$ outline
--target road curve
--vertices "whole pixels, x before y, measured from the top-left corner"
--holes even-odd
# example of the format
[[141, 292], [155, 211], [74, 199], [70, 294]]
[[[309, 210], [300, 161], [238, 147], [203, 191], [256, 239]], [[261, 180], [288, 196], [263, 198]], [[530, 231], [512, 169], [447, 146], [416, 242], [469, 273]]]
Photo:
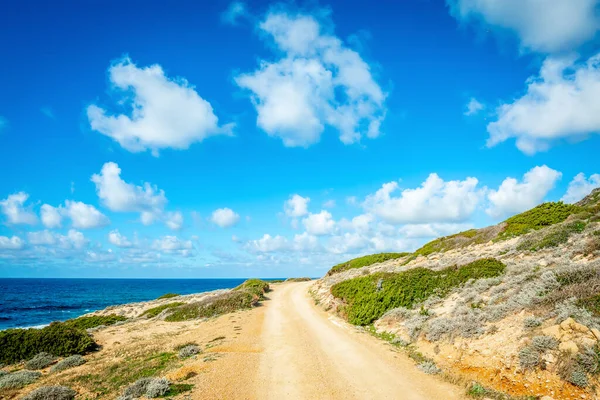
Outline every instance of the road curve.
[[369, 335], [361, 333], [334, 317], [317, 308], [308, 294], [310, 282], [281, 284], [269, 296], [272, 300], [267, 302], [262, 337], [262, 352], [255, 382], [255, 398], [270, 399], [329, 399], [400, 399], [404, 400], [459, 399], [465, 398], [462, 390], [433, 376], [427, 375], [415, 368], [414, 363], [401, 353], [392, 352], [387, 345]]

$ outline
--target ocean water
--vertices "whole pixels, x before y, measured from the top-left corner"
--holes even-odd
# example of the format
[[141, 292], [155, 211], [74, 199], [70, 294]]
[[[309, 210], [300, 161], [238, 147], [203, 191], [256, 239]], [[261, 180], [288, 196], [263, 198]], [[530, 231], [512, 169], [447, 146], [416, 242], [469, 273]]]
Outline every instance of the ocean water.
[[46, 325], [53, 321], [62, 321], [80, 316], [86, 313], [114, 305], [151, 300], [167, 293], [189, 294], [228, 288], [232, 288], [242, 283], [245, 279], [10, 279], [0, 278], [0, 330], [18, 327], [37, 327]]

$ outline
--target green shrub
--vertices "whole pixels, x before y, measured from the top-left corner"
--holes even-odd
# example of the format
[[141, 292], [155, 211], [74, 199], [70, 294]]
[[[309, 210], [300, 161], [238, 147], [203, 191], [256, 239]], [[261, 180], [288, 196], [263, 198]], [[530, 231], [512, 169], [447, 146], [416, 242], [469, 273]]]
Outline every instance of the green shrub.
[[123, 394], [117, 399], [127, 400], [137, 398], [144, 396], [148, 398], [157, 398], [166, 395], [170, 387], [170, 382], [165, 378], [141, 378], [126, 388]]
[[575, 205], [567, 204], [560, 202], [548, 202], [540, 205], [532, 209], [512, 217], [505, 221], [506, 225], [502, 232], [496, 237], [500, 240], [508, 239], [525, 234], [533, 230], [538, 230], [548, 226], [556, 224], [564, 221], [571, 215], [581, 211], [581, 207]]
[[169, 390], [170, 386], [170, 381], [165, 378], [156, 378], [151, 381], [147, 387], [146, 393], [146, 397], [151, 398], [155, 398], [164, 396]]
[[109, 326], [114, 324], [118, 322], [127, 320], [126, 317], [113, 314], [105, 316], [86, 316], [73, 319], [65, 321], [63, 325], [79, 329], [88, 329], [95, 328], [99, 326]]
[[516, 250], [529, 250], [534, 251], [545, 248], [556, 247], [567, 242], [570, 236], [574, 233], [581, 233], [585, 229], [586, 223], [583, 221], [576, 221], [564, 224], [558, 227], [538, 240], [527, 240], [518, 246]]
[[50, 354], [45, 352], [41, 352], [25, 363], [25, 368], [29, 370], [39, 370], [43, 369], [47, 367], [56, 361], [56, 357]]
[[18, 389], [28, 385], [36, 381], [40, 376], [41, 378], [41, 373], [36, 371], [30, 371], [23, 370], [15, 372], [0, 377], [0, 389]]
[[534, 336], [532, 340], [531, 346], [539, 352], [545, 352], [546, 350], [550, 350], [555, 349], [558, 345], [558, 341], [554, 337], [550, 336]]
[[312, 278], [306, 277], [298, 277], [294, 278], [288, 278], [284, 281], [289, 282], [301, 282], [312, 281]]
[[337, 273], [351, 269], [360, 268], [393, 259], [404, 257], [411, 253], [380, 253], [378, 254], [369, 255], [353, 259], [343, 263], [337, 265], [333, 267], [327, 272], [327, 277]]
[[202, 352], [202, 351], [199, 346], [198, 346], [194, 344], [190, 344], [180, 349], [178, 355], [180, 359], [183, 359], [191, 357]]
[[237, 287], [232, 290], [237, 291], [246, 291], [251, 293], [255, 295], [260, 299], [264, 299], [264, 294], [268, 292], [270, 289], [269, 283], [265, 281], [258, 279], [249, 279]]
[[253, 307], [258, 302], [258, 296], [253, 292], [245, 290], [233, 290], [233, 291], [209, 298], [199, 302], [190, 303], [171, 309], [170, 313], [166, 316], [165, 321], [174, 322], [202, 318], [212, 317], [239, 310]]
[[65, 386], [45, 386], [37, 389], [22, 398], [22, 400], [71, 400], [75, 398], [77, 392], [70, 388]]
[[524, 319], [524, 327], [527, 328], [534, 328], [540, 326], [542, 326], [541, 325], [543, 321], [541, 318], [538, 318], [533, 316], [529, 316]]
[[526, 346], [519, 351], [519, 362], [522, 369], [533, 369], [539, 365], [540, 361], [540, 352], [536, 349], [534, 347]]
[[460, 267], [451, 267], [437, 271], [424, 268], [415, 268], [407, 271], [396, 273], [378, 273], [341, 282], [331, 287], [331, 292], [334, 297], [341, 299], [346, 303], [345, 311], [350, 322], [356, 325], [367, 325], [379, 318], [387, 311], [399, 307], [412, 308], [414, 304], [421, 302], [433, 295], [442, 296], [448, 294], [450, 290], [472, 279], [489, 278], [501, 275], [504, 271], [506, 265], [494, 259], [481, 259]]
[[97, 348], [97, 346], [91, 336], [84, 331], [62, 323], [55, 322], [42, 329], [12, 329], [0, 331], [0, 362], [10, 364], [31, 358], [41, 352], [45, 352], [62, 357], [77, 354], [84, 354]]
[[587, 387], [589, 382], [587, 376], [585, 372], [580, 370], [576, 370], [571, 373], [571, 376], [566, 380], [576, 386], [583, 388]]
[[167, 293], [157, 298], [158, 299], [167, 299], [177, 297], [181, 295], [174, 293]]
[[86, 362], [84, 358], [80, 355], [73, 355], [62, 360], [52, 367], [51, 370], [53, 372], [58, 372], [72, 368], [82, 365]]
[[141, 316], [145, 316], [149, 318], [151, 318], [155, 317], [164, 311], [164, 310], [177, 307], [182, 305], [186, 303], [180, 302], [172, 302], [148, 309], [144, 311], [141, 315]]

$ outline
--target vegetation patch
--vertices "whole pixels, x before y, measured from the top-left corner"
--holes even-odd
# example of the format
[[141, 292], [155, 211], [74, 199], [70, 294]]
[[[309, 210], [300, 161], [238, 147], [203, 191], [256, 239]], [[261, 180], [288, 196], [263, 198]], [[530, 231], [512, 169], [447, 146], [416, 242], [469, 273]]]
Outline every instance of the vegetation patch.
[[52, 367], [51, 370], [53, 372], [58, 372], [72, 368], [82, 365], [86, 362], [84, 358], [80, 355], [73, 355], [62, 360]]
[[172, 302], [170, 303], [164, 304], [159, 306], [148, 309], [141, 314], [141, 316], [147, 316], [145, 317], [151, 318], [155, 317], [167, 309], [178, 307], [185, 304], [186, 303], [180, 302]]
[[311, 281], [314, 279], [307, 277], [298, 277], [294, 278], [288, 278], [284, 281], [289, 282], [302, 282]]
[[169, 390], [161, 397], [167, 397], [176, 396], [182, 393], [184, 393], [188, 391], [191, 391], [194, 385], [190, 384], [171, 384]]
[[87, 316], [81, 317], [74, 319], [68, 320], [62, 323], [66, 326], [78, 329], [88, 329], [95, 328], [99, 326], [109, 326], [114, 324], [118, 322], [127, 320], [127, 318], [119, 315], [111, 314], [112, 315], [100, 316]]
[[251, 308], [257, 304], [259, 297], [253, 292], [245, 290], [235, 290], [197, 302], [190, 303], [170, 309], [170, 313], [166, 316], [165, 320], [171, 322], [185, 321], [195, 319], [212, 317], [239, 310]]
[[180, 359], [183, 359], [191, 357], [198, 354], [202, 352], [201, 348], [195, 344], [190, 344], [180, 349], [178, 355]]
[[270, 287], [268, 282], [258, 279], [249, 279], [237, 287], [232, 290], [237, 291], [245, 291], [251, 293], [256, 296], [260, 299], [264, 299], [264, 294], [270, 291]]
[[343, 263], [337, 265], [333, 267], [327, 272], [327, 277], [337, 273], [351, 269], [360, 268], [374, 264], [383, 262], [388, 260], [400, 258], [410, 255], [410, 253], [379, 253], [377, 254], [369, 255], [353, 259]]
[[0, 389], [18, 389], [26, 386], [36, 381], [40, 376], [41, 378], [41, 373], [36, 371], [30, 371], [23, 370], [4, 375], [0, 377]]
[[378, 273], [341, 282], [331, 287], [331, 295], [344, 301], [346, 305], [343, 311], [350, 322], [356, 325], [367, 325], [379, 318], [387, 311], [399, 307], [412, 308], [415, 304], [423, 301], [433, 295], [441, 297], [446, 295], [454, 288], [472, 279], [491, 278], [501, 275], [505, 269], [505, 265], [496, 259], [481, 259], [460, 267], [456, 266], [437, 271], [425, 268], [417, 268], [397, 273]]
[[175, 293], [167, 293], [157, 298], [158, 300], [163, 299], [167, 299], [177, 297], [181, 296], [180, 295]]
[[540, 238], [527, 238], [517, 246], [517, 250], [527, 250], [536, 251], [545, 248], [549, 248], [556, 247], [567, 242], [570, 236], [575, 233], [582, 233], [586, 226], [586, 222], [579, 220], [570, 223], [566, 223], [558, 226], [549, 233]]
[[64, 386], [45, 386], [37, 389], [22, 398], [22, 400], [70, 400], [74, 399], [77, 393], [76, 391], [68, 387]]
[[561, 202], [547, 202], [525, 212], [516, 215], [506, 220], [504, 229], [497, 237], [498, 240], [504, 240], [519, 236], [534, 230], [538, 230], [564, 221], [571, 215], [582, 211], [581, 207]]
[[46, 352], [56, 356], [66, 357], [76, 354], [84, 354], [97, 348], [97, 346], [92, 337], [83, 330], [75, 328], [64, 323], [55, 322], [42, 329], [12, 329], [0, 331], [0, 363], [11, 364], [32, 358], [39, 353]]
[[45, 352], [41, 352], [25, 363], [25, 368], [29, 370], [39, 370], [43, 369], [47, 367], [56, 361], [56, 357], [50, 354]]
[[600, 316], [600, 294], [598, 294], [593, 296], [578, 300], [577, 305], [577, 306], [585, 308], [591, 312], [596, 316]]

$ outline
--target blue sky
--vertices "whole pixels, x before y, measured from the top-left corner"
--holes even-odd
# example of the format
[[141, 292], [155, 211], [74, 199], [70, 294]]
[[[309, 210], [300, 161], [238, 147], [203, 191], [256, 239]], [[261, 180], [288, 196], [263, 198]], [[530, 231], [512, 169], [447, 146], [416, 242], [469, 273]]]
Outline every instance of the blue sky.
[[317, 2], [86, 1], [52, 4], [36, 1], [7, 2], [0, 7], [0, 169], [0, 277], [248, 277], [319, 276], [336, 263], [363, 254], [386, 251], [409, 251], [438, 236], [492, 224], [544, 201], [576, 201], [600, 183], [600, 46], [599, 0], [535, 0], [359, 1]]

